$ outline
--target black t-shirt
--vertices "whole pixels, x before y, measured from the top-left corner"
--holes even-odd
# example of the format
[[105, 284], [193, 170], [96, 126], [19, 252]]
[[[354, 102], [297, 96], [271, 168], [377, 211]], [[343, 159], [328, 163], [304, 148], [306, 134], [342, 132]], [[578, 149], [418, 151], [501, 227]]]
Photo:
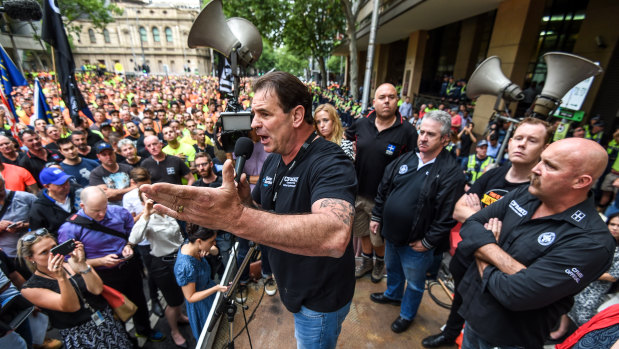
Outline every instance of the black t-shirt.
[[196, 181], [192, 184], [192, 186], [203, 187], [207, 187], [216, 188], [221, 186], [222, 184], [222, 178], [221, 176], [217, 176], [215, 180], [213, 182], [209, 183], [205, 183], [201, 178]]
[[25, 156], [26, 156], [25, 153], [21, 152], [16, 153], [18, 154], [17, 158], [14, 161], [7, 158], [2, 154], [0, 154], [0, 160], [3, 162], [1, 163], [16, 165], [16, 166], [20, 166], [19, 163], [21, 159]]
[[134, 168], [139, 167], [141, 167], [142, 162], [146, 159], [144, 157], [140, 157], [140, 159], [134, 164], [129, 164], [126, 158], [120, 163], [125, 164], [131, 166]]
[[346, 132], [346, 138], [352, 141], [356, 141], [356, 154], [355, 167], [357, 176], [359, 183], [359, 195], [370, 199], [374, 199], [377, 193], [378, 187], [386, 167], [392, 160], [405, 153], [414, 150], [416, 146], [418, 136], [415, 128], [397, 113], [396, 120], [392, 126], [380, 132], [379, 133], [375, 125], [376, 117], [373, 111], [367, 118], [358, 118]]
[[59, 163], [63, 161], [64, 157], [59, 153], [55, 151], [43, 148], [47, 153], [47, 160], [42, 159], [33, 154], [29, 151], [26, 152], [25, 156], [19, 159], [19, 166], [20, 166], [26, 169], [32, 174], [40, 188], [44, 188], [40, 182], [39, 177], [40, 172], [45, 168], [46, 163], [52, 162]]
[[190, 172], [190, 170], [183, 160], [175, 156], [166, 155], [165, 160], [158, 162], [152, 158], [152, 156], [146, 159], [142, 162], [141, 166], [147, 169], [151, 175], [151, 179], [152, 183], [157, 183], [161, 182], [175, 184], [182, 184], [182, 178]]
[[473, 143], [471, 138], [465, 131], [460, 138], [461, 144], [461, 148], [460, 155], [461, 157], [465, 157], [469, 155], [471, 150], [472, 143]]
[[500, 167], [489, 170], [476, 180], [467, 193], [474, 193], [478, 195], [481, 201], [481, 207], [483, 208], [497, 201], [511, 191], [521, 186], [529, 184], [529, 181], [521, 183], [513, 183], [506, 180], [505, 177], [511, 166], [500, 166]]
[[[356, 179], [353, 164], [338, 145], [318, 137], [309, 147], [302, 159], [289, 172], [283, 163], [279, 154], [271, 154], [265, 161], [258, 181], [252, 193], [253, 199], [262, 205], [263, 209], [282, 214], [297, 214], [310, 213], [312, 204], [319, 200], [327, 198], [340, 199], [354, 205], [356, 186]], [[354, 272], [355, 262], [351, 239], [343, 256], [339, 258], [325, 257], [311, 257], [292, 254], [273, 248], [268, 249], [270, 263], [278, 283], [278, 287], [283, 304], [292, 313], [298, 312], [302, 305], [317, 312], [334, 312], [352, 300], [355, 284]], [[272, 205], [274, 187], [279, 187], [276, 203]]]

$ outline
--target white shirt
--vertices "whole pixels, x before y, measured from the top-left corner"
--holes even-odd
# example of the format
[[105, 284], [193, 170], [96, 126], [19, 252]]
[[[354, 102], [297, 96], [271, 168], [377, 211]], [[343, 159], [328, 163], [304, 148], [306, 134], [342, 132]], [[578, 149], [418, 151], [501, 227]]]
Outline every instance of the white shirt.
[[136, 223], [133, 228], [129, 237], [129, 242], [135, 244], [147, 238], [150, 242], [151, 246], [150, 254], [156, 257], [161, 257], [176, 252], [183, 242], [183, 238], [180, 231], [180, 227], [175, 219], [166, 215], [163, 216], [153, 212], [147, 221], [143, 215]]

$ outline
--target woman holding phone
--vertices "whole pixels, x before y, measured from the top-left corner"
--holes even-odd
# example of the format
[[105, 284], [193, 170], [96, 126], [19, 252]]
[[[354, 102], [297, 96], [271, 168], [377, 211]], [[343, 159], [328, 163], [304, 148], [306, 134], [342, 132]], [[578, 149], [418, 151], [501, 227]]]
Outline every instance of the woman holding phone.
[[56, 251], [66, 253], [70, 256], [65, 262], [65, 255], [52, 253], [52, 249], [57, 246], [56, 240], [44, 227], [24, 235], [19, 239], [17, 247], [19, 259], [34, 273], [23, 286], [21, 294], [34, 305], [42, 309], [49, 317], [53, 327], [57, 328], [62, 336], [65, 348], [128, 348], [132, 347], [121, 322], [114, 319], [112, 310], [101, 295], [103, 284], [95, 270], [87, 264], [82, 242], [74, 241], [73, 251]]

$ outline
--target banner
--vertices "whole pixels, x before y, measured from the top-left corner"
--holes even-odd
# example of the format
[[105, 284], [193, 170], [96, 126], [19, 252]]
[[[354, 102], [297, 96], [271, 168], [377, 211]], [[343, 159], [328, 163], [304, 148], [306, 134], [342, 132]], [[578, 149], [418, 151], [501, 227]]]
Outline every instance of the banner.
[[55, 0], [44, 0], [44, 7], [42, 25], [42, 33], [41, 38], [55, 48], [55, 52], [56, 72], [60, 85], [64, 102], [69, 111], [73, 124], [76, 126], [82, 123], [79, 114], [80, 111], [94, 122], [94, 119], [78, 87], [75, 77], [75, 63], [63, 24], [59, 9], [55, 3]]
[[45, 120], [47, 124], [53, 124], [52, 112], [47, 102], [41, 86], [39, 80], [35, 78], [34, 99], [34, 114], [31, 118], [31, 125], [35, 126], [34, 125], [35, 120], [40, 119]]
[[4, 96], [8, 103], [9, 109], [14, 116], [16, 111], [12, 99], [11, 95], [14, 86], [24, 86], [28, 85], [26, 80], [20, 71], [13, 62], [7, 53], [0, 44], [0, 70], [2, 81], [2, 85]]

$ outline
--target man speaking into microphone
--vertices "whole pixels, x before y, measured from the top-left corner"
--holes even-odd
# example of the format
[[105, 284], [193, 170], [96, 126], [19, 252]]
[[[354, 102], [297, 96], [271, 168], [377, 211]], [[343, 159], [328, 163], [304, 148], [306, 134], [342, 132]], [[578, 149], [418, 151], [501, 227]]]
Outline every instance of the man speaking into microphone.
[[343, 320], [348, 313], [355, 287], [354, 268], [354, 257], [351, 240], [351, 232], [357, 183], [353, 165], [338, 145], [315, 135], [311, 110], [311, 95], [305, 85], [293, 75], [283, 72], [271, 72], [254, 81], [253, 116], [252, 126], [267, 152], [272, 153], [264, 163], [258, 183], [251, 194], [244, 174], [237, 187], [234, 182], [234, 172], [231, 161], [226, 161], [223, 170], [223, 185], [217, 189], [158, 184], [141, 186], [142, 191], [159, 203], [155, 208], [159, 212], [209, 228], [228, 231], [240, 237], [273, 247], [268, 252], [283, 304], [294, 314], [296, 339], [299, 348], [335, 348]]

